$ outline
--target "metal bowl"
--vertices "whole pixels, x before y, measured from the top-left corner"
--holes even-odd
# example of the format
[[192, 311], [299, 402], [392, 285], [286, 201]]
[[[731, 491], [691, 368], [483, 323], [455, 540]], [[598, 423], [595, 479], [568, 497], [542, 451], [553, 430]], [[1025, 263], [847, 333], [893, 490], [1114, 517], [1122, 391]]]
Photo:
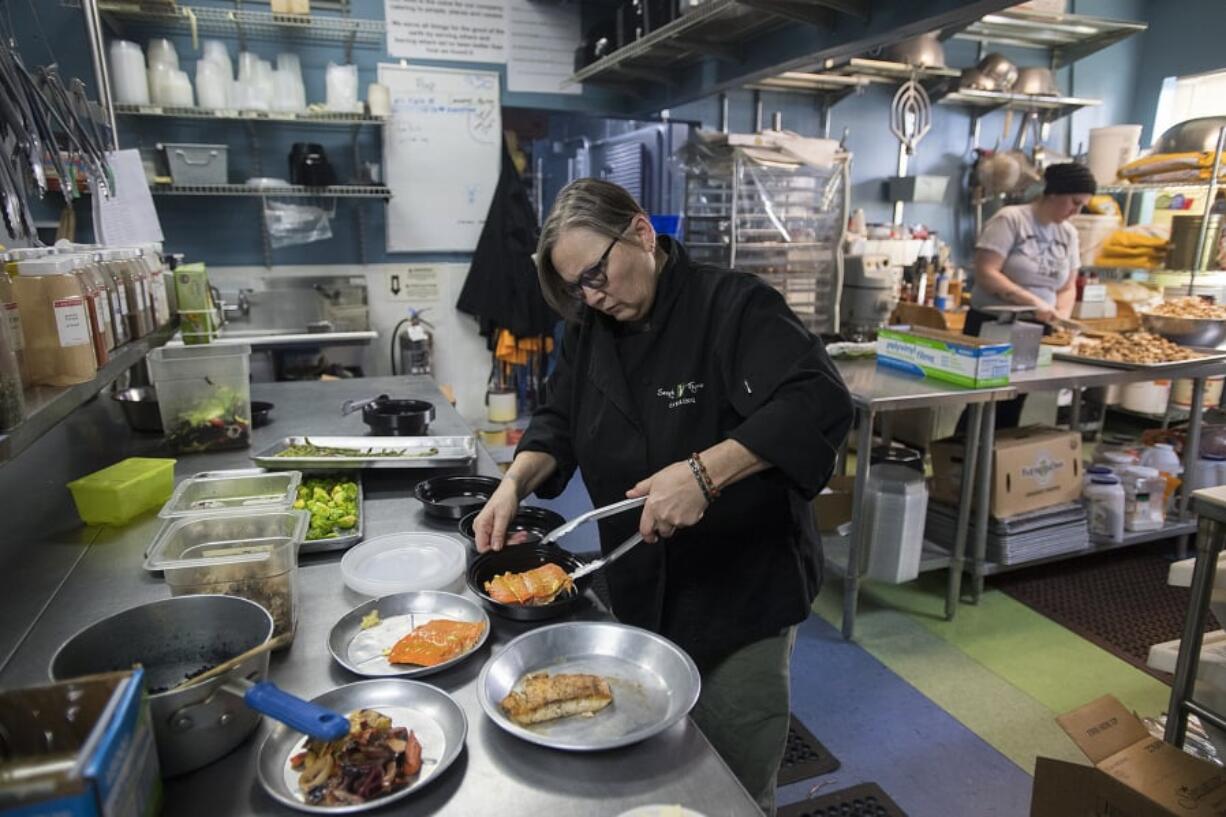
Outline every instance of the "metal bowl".
[[[535, 744], [570, 751], [598, 751], [635, 744], [668, 729], [687, 715], [698, 699], [702, 680], [692, 659], [672, 642], [647, 630], [609, 622], [570, 622], [538, 628], [519, 636], [486, 663], [479, 677], [477, 691], [482, 708], [494, 723], [511, 734]], [[613, 703], [593, 716], [565, 718], [525, 727], [509, 719], [498, 705], [526, 675], [543, 671], [553, 674], [574, 673], [599, 675], [607, 679], [615, 697]]]
[[300, 751], [306, 738], [283, 724], [276, 724], [258, 751], [257, 772], [260, 783], [268, 794], [283, 805], [306, 812], [322, 814], [346, 814], [379, 809], [408, 796], [442, 775], [464, 748], [468, 725], [463, 710], [446, 692], [424, 683], [400, 679], [377, 679], [357, 682], [336, 688], [313, 699], [312, 703], [347, 714], [362, 708], [373, 709], [391, 718], [395, 726], [405, 726], [415, 733], [422, 745], [423, 766], [418, 778], [403, 789], [387, 796], [359, 804], [338, 806], [313, 806], [303, 801], [298, 793], [297, 774], [289, 766], [290, 757]]
[[1061, 92], [1050, 69], [1043, 67], [1026, 67], [1018, 70], [1016, 81], [1012, 88], [1012, 92], [1020, 94], [1044, 96], [1060, 96]]
[[1202, 348], [1215, 348], [1226, 342], [1226, 320], [1220, 319], [1171, 317], [1142, 312], [1140, 316], [1144, 330], [1161, 336], [1179, 345]]
[[885, 59], [917, 67], [938, 68], [945, 68], [945, 58], [943, 46], [935, 33], [927, 33], [904, 40], [887, 48], [884, 53]]
[[63, 643], [53, 658], [48, 672], [53, 681], [127, 668], [138, 662], [144, 667], [155, 739], [162, 773], [169, 776], [195, 770], [223, 756], [242, 743], [260, 722], [259, 714], [245, 705], [242, 696], [229, 693], [224, 687], [236, 679], [263, 680], [270, 664], [268, 652], [254, 656], [223, 675], [177, 691], [172, 688], [190, 675], [223, 662], [269, 640], [275, 626], [269, 613], [257, 603], [234, 596], [190, 595], [139, 605], [94, 623]]
[[569, 574], [585, 564], [572, 554], [554, 545], [525, 544], [506, 547], [499, 551], [490, 551], [479, 556], [471, 563], [467, 575], [468, 586], [487, 610], [506, 618], [522, 621], [537, 621], [560, 617], [572, 613], [584, 600], [583, 593], [592, 580], [593, 573], [577, 580], [575, 592], [558, 598], [548, 604], [531, 606], [503, 604], [490, 597], [484, 589], [486, 582], [501, 574], [524, 572], [550, 563], [559, 565]]
[[979, 62], [976, 70], [980, 73], [988, 85], [987, 90], [1006, 92], [1012, 90], [1018, 79], [1018, 69], [1016, 65], [999, 53], [990, 53]]
[[143, 386], [117, 391], [112, 394], [112, 399], [120, 405], [130, 428], [139, 432], [162, 433], [163, 429], [156, 390], [151, 386]]
[[[418, 677], [441, 671], [463, 661], [481, 649], [489, 635], [490, 623], [487, 614], [470, 599], [455, 594], [436, 591], [415, 591], [373, 599], [351, 610], [334, 625], [329, 637], [329, 650], [336, 661], [352, 673], [370, 677]], [[389, 663], [381, 649], [390, 647], [416, 627], [438, 618], [469, 622], [484, 622], [484, 631], [472, 649], [442, 664], [433, 666], [395, 665]], [[362, 620], [376, 610], [380, 619], [379, 627], [367, 629], [362, 627]]]
[[1165, 131], [1155, 145], [1155, 153], [1173, 153], [1210, 151], [1215, 150], [1220, 131], [1226, 124], [1226, 116], [1211, 116], [1187, 120], [1176, 124]]

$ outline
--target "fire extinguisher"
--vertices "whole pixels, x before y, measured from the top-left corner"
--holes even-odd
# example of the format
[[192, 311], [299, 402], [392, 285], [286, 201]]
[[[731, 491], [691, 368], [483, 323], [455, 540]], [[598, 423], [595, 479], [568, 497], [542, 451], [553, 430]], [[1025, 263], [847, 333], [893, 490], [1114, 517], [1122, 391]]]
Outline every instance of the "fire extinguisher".
[[[419, 310], [410, 308], [408, 317], [399, 321], [392, 333], [391, 364], [392, 374], [431, 375], [433, 371], [433, 325], [421, 317], [428, 308]], [[396, 351], [398, 346], [400, 351], [398, 367]]]

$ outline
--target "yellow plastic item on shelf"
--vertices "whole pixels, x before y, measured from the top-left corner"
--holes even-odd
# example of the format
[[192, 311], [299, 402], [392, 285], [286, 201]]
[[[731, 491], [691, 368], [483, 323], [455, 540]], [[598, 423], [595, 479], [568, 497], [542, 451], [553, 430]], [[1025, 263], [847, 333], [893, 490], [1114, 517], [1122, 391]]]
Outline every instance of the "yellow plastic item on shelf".
[[80, 517], [87, 525], [123, 525], [147, 510], [162, 506], [173, 493], [175, 460], [167, 458], [145, 458], [135, 457], [123, 460], [103, 469], [68, 483]]

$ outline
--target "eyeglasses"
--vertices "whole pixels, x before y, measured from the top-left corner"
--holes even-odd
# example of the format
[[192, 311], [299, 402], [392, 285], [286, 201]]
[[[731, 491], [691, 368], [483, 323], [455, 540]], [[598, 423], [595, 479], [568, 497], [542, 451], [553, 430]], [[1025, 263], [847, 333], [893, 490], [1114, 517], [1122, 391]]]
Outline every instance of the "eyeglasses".
[[563, 281], [564, 290], [572, 298], [578, 301], [584, 301], [584, 289], [601, 290], [608, 282], [607, 267], [610, 254], [614, 247], [621, 239], [619, 235], [611, 241], [596, 263], [581, 272], [576, 282]]

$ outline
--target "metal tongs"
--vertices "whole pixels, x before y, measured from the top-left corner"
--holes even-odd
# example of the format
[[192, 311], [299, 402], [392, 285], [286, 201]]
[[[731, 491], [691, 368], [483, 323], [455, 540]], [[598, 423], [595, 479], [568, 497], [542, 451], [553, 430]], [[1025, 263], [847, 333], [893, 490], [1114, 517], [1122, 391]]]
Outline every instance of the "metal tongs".
[[[541, 540], [541, 544], [552, 544], [587, 523], [618, 514], [636, 508], [642, 507], [646, 502], [646, 496], [625, 500], [602, 507], [581, 515], [546, 534]], [[641, 533], [636, 532], [605, 557], [600, 558], [586, 564], [569, 574], [569, 578], [574, 581], [584, 577], [610, 564], [623, 556], [643, 540]]]

